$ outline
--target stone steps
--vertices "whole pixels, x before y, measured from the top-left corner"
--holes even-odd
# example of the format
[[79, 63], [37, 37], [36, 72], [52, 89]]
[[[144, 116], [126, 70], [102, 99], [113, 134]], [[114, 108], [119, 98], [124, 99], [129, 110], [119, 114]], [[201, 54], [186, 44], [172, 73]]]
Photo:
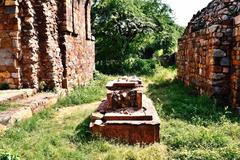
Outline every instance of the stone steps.
[[[10, 101], [12, 102], [20, 106], [18, 107], [20, 108], [11, 108], [6, 111], [0, 112], [0, 132], [4, 131], [8, 128], [12, 126], [17, 122], [19, 122], [30, 118], [35, 115], [34, 114], [38, 113], [56, 103], [58, 99], [62, 94], [56, 93], [44, 92], [42, 93], [38, 93], [29, 97], [25, 97], [21, 99], [17, 98], [18, 99], [14, 101]], [[60, 92], [63, 93], [65, 92]]]
[[20, 99], [26, 98], [34, 95], [37, 93], [36, 89], [22, 89], [20, 90], [0, 90], [0, 103], [5, 103], [10, 101], [14, 101]]
[[39, 93], [31, 97], [18, 101], [18, 104], [22, 105], [20, 106], [25, 106], [31, 108], [32, 113], [35, 114], [43, 110], [51, 105], [56, 103], [58, 99], [59, 95], [55, 93]]

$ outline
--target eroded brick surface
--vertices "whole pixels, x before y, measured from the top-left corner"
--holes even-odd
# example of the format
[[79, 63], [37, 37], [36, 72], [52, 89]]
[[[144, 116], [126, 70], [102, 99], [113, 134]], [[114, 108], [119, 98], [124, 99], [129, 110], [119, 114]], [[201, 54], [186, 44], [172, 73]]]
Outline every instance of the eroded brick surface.
[[92, 78], [94, 67], [95, 54], [94, 51], [94, 42], [92, 41], [90, 20], [91, 2], [90, 0], [28, 0], [21, 1], [11, 0], [5, 0], [3, 4], [0, 7], [0, 83], [5, 83], [9, 84], [11, 88], [39, 88], [39, 84], [45, 84], [50, 88], [71, 88], [76, 85], [83, 84]]
[[239, 24], [240, 2], [237, 0], [213, 0], [208, 6], [197, 13], [189, 23], [182, 38], [179, 41], [179, 50], [177, 54], [178, 78], [188, 85], [194, 86], [200, 93], [215, 97], [235, 107], [239, 107], [239, 90], [238, 86], [240, 85], [239, 63], [240, 53], [239, 45], [240, 39]]
[[142, 93], [142, 82], [139, 78], [135, 77], [123, 77], [116, 80], [108, 82], [106, 86], [108, 90], [107, 95], [107, 99], [102, 102], [99, 106], [97, 110], [92, 114], [90, 126], [92, 133], [102, 136], [108, 139], [115, 139], [132, 144], [140, 143], [141, 144], [149, 144], [161, 141], [159, 132], [160, 128], [160, 120], [157, 113], [152, 101], [144, 95]]

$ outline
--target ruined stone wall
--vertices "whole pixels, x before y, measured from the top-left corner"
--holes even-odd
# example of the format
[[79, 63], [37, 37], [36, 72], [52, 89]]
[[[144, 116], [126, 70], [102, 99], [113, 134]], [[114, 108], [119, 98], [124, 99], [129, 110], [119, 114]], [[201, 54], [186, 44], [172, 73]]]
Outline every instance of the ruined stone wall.
[[27, 0], [20, 3], [19, 4], [19, 13], [18, 15], [21, 21], [20, 22], [21, 30], [20, 28], [21, 33], [19, 38], [20, 40], [20, 51], [21, 55], [19, 61], [21, 68], [21, 77], [20, 75], [21, 82], [21, 86], [17, 86], [20, 87], [29, 87], [38, 88], [38, 79], [39, 61], [39, 57], [38, 50], [39, 52], [38, 37], [38, 31], [35, 24], [36, 24], [37, 19], [36, 12], [34, 8], [34, 1], [32, 0]]
[[[177, 54], [178, 78], [182, 80], [186, 85], [195, 87], [201, 94], [206, 94], [210, 96], [213, 96], [227, 103], [233, 102], [233, 98], [234, 90], [232, 86], [233, 82], [233, 76], [235, 73], [234, 65], [232, 63], [233, 56], [234, 54], [233, 47], [236, 41], [236, 36], [234, 36], [234, 30], [236, 27], [234, 23], [234, 18], [240, 13], [240, 2], [236, 0], [213, 0], [208, 6], [197, 13], [189, 23], [182, 38], [179, 41], [179, 50]], [[234, 107], [238, 105], [232, 103]]]
[[11, 88], [39, 88], [40, 85], [46, 85], [48, 89], [57, 88], [70, 88], [76, 85], [82, 84], [88, 81], [92, 78], [94, 67], [94, 59], [95, 55], [94, 48], [94, 43], [91, 38], [90, 21], [91, 1], [81, 0], [26, 0], [22, 1], [14, 0], [3, 0], [3, 3], [0, 7], [0, 72], [0, 84], [5, 83], [9, 84]]
[[233, 33], [234, 39], [233, 48], [231, 57], [232, 61], [232, 67], [231, 84], [231, 91], [232, 89], [231, 96], [231, 102], [233, 106], [240, 107], [240, 15], [234, 18], [234, 22], [235, 26], [234, 27], [234, 35]]
[[19, 41], [20, 29], [21, 29], [20, 22], [21, 24], [19, 17], [18, 18], [17, 14], [19, 11], [18, 6], [17, 8], [18, 3], [14, 1], [7, 0], [4, 2], [0, 3], [0, 82], [2, 82], [10, 84], [10, 87], [14, 88], [20, 85], [20, 68], [18, 63], [18, 59], [20, 55]]
[[95, 61], [94, 47], [94, 43], [92, 42], [91, 29], [90, 19], [91, 1], [87, 0], [81, 0], [83, 1], [75, 0], [70, 1], [65, 1], [66, 11], [67, 14], [66, 19], [62, 19], [62, 32], [66, 33], [62, 37], [63, 44], [62, 49], [66, 51], [64, 61], [65, 66], [64, 77], [64, 86], [71, 87], [78, 84], [84, 84], [92, 78], [92, 74], [95, 68], [95, 65], [93, 65]]

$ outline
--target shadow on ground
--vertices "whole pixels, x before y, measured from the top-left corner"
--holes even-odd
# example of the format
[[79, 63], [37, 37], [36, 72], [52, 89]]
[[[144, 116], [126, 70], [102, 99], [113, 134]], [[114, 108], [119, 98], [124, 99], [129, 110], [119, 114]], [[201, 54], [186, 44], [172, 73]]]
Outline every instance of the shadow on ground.
[[96, 137], [91, 134], [90, 130], [89, 125], [91, 121], [90, 116], [87, 117], [87, 118], [76, 127], [75, 132], [71, 140], [76, 143], [76, 142], [79, 143], [85, 143], [96, 140]]
[[224, 117], [231, 121], [235, 121], [239, 122], [239, 116], [228, 107], [221, 105], [215, 104], [214, 101], [206, 96], [199, 96], [196, 91], [188, 87], [185, 87], [183, 83], [177, 80], [168, 80], [166, 81], [156, 81], [148, 86], [148, 91], [147, 93], [154, 102], [159, 113], [161, 117], [167, 119], [172, 118], [176, 118], [181, 119], [187, 121], [191, 123], [197, 123], [202, 125], [210, 123], [215, 123], [220, 121]]

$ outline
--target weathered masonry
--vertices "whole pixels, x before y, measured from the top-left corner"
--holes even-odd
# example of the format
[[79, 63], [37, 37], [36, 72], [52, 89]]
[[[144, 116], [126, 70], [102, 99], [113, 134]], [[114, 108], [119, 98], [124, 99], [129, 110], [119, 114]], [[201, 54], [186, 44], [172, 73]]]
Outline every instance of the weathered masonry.
[[240, 107], [240, 0], [213, 0], [208, 6], [197, 13], [189, 23], [182, 38], [179, 41], [179, 50], [177, 54], [178, 78], [182, 80], [187, 85], [193, 86], [202, 94], [206, 94], [217, 98], [236, 108]]
[[91, 0], [0, 0], [0, 84], [6, 83], [12, 88], [39, 88], [39, 84], [45, 84], [50, 88], [70, 88], [75, 85], [83, 84], [92, 78], [94, 67], [95, 56], [94, 49], [94, 43], [92, 40], [90, 18], [91, 4]]

